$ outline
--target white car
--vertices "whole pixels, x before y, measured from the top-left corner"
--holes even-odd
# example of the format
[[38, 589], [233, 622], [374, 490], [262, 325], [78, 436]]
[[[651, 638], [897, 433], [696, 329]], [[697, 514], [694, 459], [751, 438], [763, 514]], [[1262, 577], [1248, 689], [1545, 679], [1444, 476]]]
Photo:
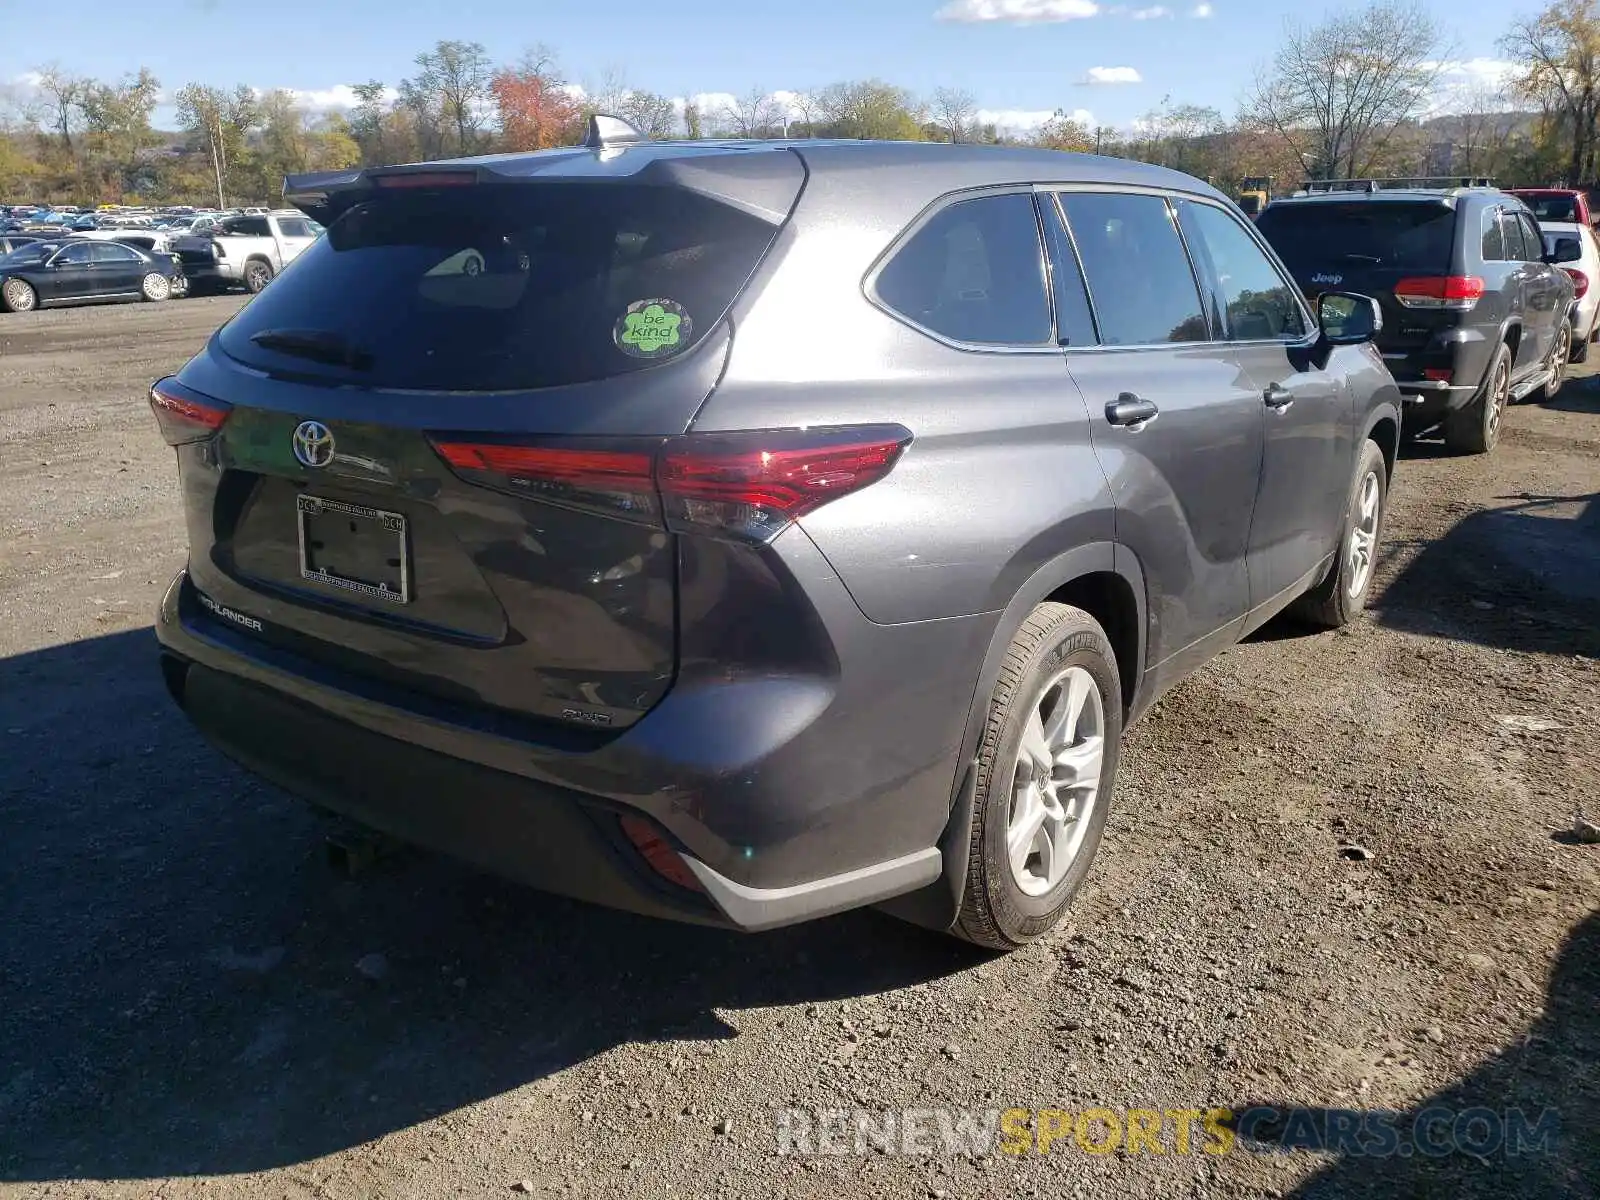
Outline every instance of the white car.
[[1591, 345], [1600, 335], [1600, 243], [1593, 229], [1581, 224], [1541, 221], [1539, 226], [1544, 238], [1546, 252], [1551, 252], [1556, 237], [1577, 237], [1582, 248], [1582, 255], [1579, 260], [1560, 266], [1573, 279], [1577, 306], [1574, 334], [1570, 361], [1585, 362]]

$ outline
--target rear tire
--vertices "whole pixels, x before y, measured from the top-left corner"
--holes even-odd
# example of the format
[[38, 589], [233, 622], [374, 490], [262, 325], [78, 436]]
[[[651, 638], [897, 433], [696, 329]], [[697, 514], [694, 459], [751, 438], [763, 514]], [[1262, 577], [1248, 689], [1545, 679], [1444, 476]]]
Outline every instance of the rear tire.
[[1548, 380], [1531, 398], [1539, 402], [1546, 402], [1554, 398], [1560, 391], [1565, 382], [1567, 368], [1574, 339], [1573, 328], [1570, 322], [1564, 322], [1557, 333], [1547, 368], [1550, 374]]
[[1586, 336], [1580, 337], [1575, 336], [1569, 357], [1569, 363], [1585, 363], [1589, 356], [1590, 346], [1594, 340], [1597, 330], [1591, 330]]
[[23, 279], [8, 279], [0, 289], [0, 301], [9, 312], [18, 313], [33, 311], [38, 305], [38, 296], [36, 290]]
[[269, 263], [260, 259], [254, 259], [247, 262], [244, 269], [243, 279], [244, 285], [249, 293], [256, 294], [263, 290], [273, 278], [273, 269]]
[[157, 272], [150, 272], [144, 276], [141, 286], [141, 292], [144, 299], [150, 302], [159, 303], [168, 300], [172, 294], [172, 286], [167, 277]]
[[1510, 391], [1511, 357], [1509, 345], [1502, 343], [1492, 360], [1479, 391], [1469, 404], [1447, 416], [1443, 424], [1444, 437], [1447, 447], [1456, 453], [1477, 454], [1491, 452], [1498, 443], [1505, 410], [1509, 403]]
[[1326, 630], [1346, 626], [1364, 609], [1371, 587], [1387, 509], [1388, 474], [1382, 452], [1372, 440], [1365, 441], [1357, 462], [1335, 562], [1324, 580], [1294, 603], [1292, 613], [1306, 623]]
[[1096, 619], [1080, 609], [1052, 602], [1037, 605], [1014, 636], [997, 678], [979, 751], [967, 877], [962, 906], [952, 933], [978, 945], [1007, 952], [1036, 939], [1058, 924], [1090, 869], [1102, 835], [1116, 776], [1123, 714], [1120, 678], [1110, 642]]

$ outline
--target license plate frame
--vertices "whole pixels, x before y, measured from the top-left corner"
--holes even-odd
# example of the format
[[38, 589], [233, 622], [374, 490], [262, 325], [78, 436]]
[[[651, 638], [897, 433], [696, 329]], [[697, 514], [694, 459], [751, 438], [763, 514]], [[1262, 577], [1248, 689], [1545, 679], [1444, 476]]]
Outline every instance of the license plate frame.
[[[303, 580], [389, 603], [403, 605], [411, 602], [412, 581], [407, 520], [404, 514], [302, 493], [296, 496], [296, 518], [300, 573]], [[325, 561], [318, 562], [319, 544], [311, 537], [311, 519], [331, 514], [349, 519], [353, 525], [356, 521], [371, 522], [379, 527], [372, 531], [352, 531], [354, 536], [392, 537], [397, 550], [398, 573], [379, 572], [376, 579], [356, 578], [358, 572], [342, 573]]]

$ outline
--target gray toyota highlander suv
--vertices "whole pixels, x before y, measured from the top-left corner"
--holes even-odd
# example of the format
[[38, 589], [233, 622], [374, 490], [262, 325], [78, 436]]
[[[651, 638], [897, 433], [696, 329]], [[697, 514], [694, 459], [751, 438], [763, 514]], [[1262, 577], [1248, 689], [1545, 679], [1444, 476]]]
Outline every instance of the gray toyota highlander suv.
[[1289, 605], [1323, 627], [1351, 620], [1368, 591], [1398, 439], [1398, 392], [1369, 342], [1380, 316], [1365, 297], [1328, 292], [1315, 315], [1249, 223], [1218, 193], [1184, 174], [1113, 159], [994, 147], [822, 142], [650, 144], [601, 117], [582, 148], [291, 178], [287, 196], [329, 231], [150, 396], [164, 437], [176, 448], [191, 554], [158, 612], [162, 665], [171, 694], [208, 738], [237, 761], [331, 811], [562, 894], [654, 915], [757, 931], [870, 903], [995, 948], [1022, 944], [1055, 925], [1090, 868], [1111, 802], [1122, 732], [1166, 689]]

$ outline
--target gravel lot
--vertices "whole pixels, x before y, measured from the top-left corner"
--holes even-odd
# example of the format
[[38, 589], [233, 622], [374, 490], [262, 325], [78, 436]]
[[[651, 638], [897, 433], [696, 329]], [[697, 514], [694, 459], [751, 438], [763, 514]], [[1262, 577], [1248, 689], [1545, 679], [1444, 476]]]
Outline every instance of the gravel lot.
[[[1378, 595], [1366, 620], [1336, 636], [1273, 626], [1178, 689], [1131, 736], [1105, 846], [1070, 927], [1024, 952], [994, 960], [869, 912], [752, 938], [652, 923], [527, 892], [421, 853], [400, 854], [352, 880], [326, 867], [319, 823], [297, 803], [245, 776], [201, 744], [164, 697], [149, 627], [159, 593], [184, 556], [172, 465], [143, 400], [148, 381], [178, 366], [241, 301], [229, 298], [0, 317], [0, 827], [10, 865], [0, 872], [0, 1195], [365, 1197], [506, 1194], [589, 1196], [1343, 1196], [1543, 1198], [1600, 1194], [1600, 849], [1569, 837], [1576, 806], [1600, 807], [1600, 379], [1578, 379], [1550, 406], [1518, 406], [1492, 459], [1456, 459], [1428, 441], [1409, 448], [1396, 482]], [[778, 1155], [776, 1108], [1239, 1108], [1255, 1100], [1330, 1108], [1560, 1108], [1561, 1129], [1547, 1154], [1423, 1157], [1258, 1152], [1090, 1154], [1063, 1140], [1049, 1155]]]

